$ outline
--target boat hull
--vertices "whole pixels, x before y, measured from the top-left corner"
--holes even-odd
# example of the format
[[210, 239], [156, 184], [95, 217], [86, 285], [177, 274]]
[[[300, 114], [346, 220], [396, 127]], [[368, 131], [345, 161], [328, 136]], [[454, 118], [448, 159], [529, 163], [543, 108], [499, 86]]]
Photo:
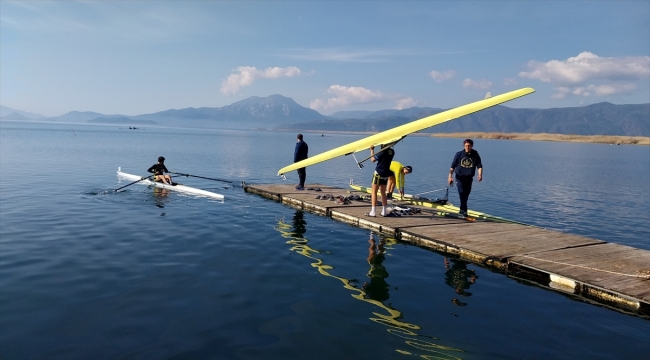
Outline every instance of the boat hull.
[[[182, 185], [171, 185], [153, 181], [146, 179], [139, 182], [139, 184], [161, 188], [179, 192], [184, 193], [207, 197], [214, 199], [220, 200], [224, 200], [224, 196], [220, 194], [211, 192]], [[141, 179], [141, 176], [121, 172], [121, 168], [118, 168], [117, 175], [119, 178], [131, 181], [135, 181]]]

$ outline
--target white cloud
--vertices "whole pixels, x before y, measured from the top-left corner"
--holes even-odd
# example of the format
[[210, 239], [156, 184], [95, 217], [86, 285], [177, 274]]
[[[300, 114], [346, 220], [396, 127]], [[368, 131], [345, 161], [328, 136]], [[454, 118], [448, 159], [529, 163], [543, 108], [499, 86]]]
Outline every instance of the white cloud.
[[442, 72], [439, 72], [435, 70], [434, 70], [429, 73], [429, 74], [433, 80], [434, 80], [439, 83], [452, 78], [457, 74], [454, 70], [446, 70]]
[[350, 105], [394, 100], [396, 103], [395, 109], [402, 109], [412, 107], [416, 102], [412, 98], [399, 95], [393, 95], [385, 94], [379, 91], [374, 91], [361, 87], [350, 87], [339, 85], [332, 85], [326, 90], [335, 96], [327, 99], [319, 99], [313, 100], [310, 104], [310, 108], [317, 110], [320, 109], [327, 109], [344, 107]]
[[552, 60], [545, 63], [534, 61], [529, 61], [527, 65], [530, 71], [526, 72], [520, 72], [519, 76], [523, 78], [536, 79], [545, 82], [549, 82], [561, 86], [580, 86], [590, 81], [599, 80], [611, 81], [636, 80], [650, 76], [650, 57], [646, 56], [626, 57], [600, 57], [590, 52], [585, 51], [575, 57], [571, 57], [566, 60]]
[[255, 81], [259, 79], [273, 79], [283, 77], [294, 77], [302, 74], [301, 70], [297, 67], [291, 66], [285, 68], [275, 67], [270, 67], [263, 70], [259, 70], [255, 67], [247, 66], [243, 66], [237, 68], [227, 79], [222, 82], [220, 91], [225, 95], [234, 95], [241, 87], [250, 86]]
[[353, 104], [358, 104], [382, 101], [390, 99], [390, 97], [378, 91], [374, 91], [361, 87], [348, 87], [340, 85], [333, 85], [328, 88], [327, 92], [336, 95], [333, 97], [325, 100], [321, 99], [316, 99], [309, 104], [312, 109], [324, 109], [342, 107]]
[[636, 81], [650, 77], [650, 56], [614, 57], [600, 57], [590, 52], [585, 51], [575, 57], [571, 57], [566, 60], [552, 60], [545, 63], [530, 60], [527, 65], [530, 71], [518, 73], [520, 77], [538, 80], [556, 85], [555, 92], [550, 98], [554, 99], [563, 99], [571, 95], [584, 97], [597, 96], [606, 96], [631, 93], [637, 89]]
[[462, 86], [465, 88], [470, 88], [482, 90], [488, 89], [492, 86], [491, 82], [485, 79], [478, 80], [474, 80], [469, 78], [467, 78], [462, 82]]
[[626, 83], [624, 84], [616, 84], [594, 85], [589, 85], [589, 89], [594, 92], [598, 96], [605, 96], [617, 94], [623, 94], [630, 93], [637, 89], [636, 84]]
[[551, 96], [551, 98], [556, 99], [562, 99], [564, 98], [570, 93], [571, 89], [567, 87], [558, 87], [556, 88], [555, 89], [556, 93]]
[[572, 87], [557, 87], [553, 90], [557, 92], [550, 97], [553, 99], [563, 99], [570, 95], [586, 97], [593, 96], [606, 96], [620, 94], [628, 94], [637, 89], [637, 84], [625, 83], [623, 84], [612, 84], [596, 85], [592, 84], [584, 86]]
[[504, 85], [507, 86], [511, 86], [518, 85], [519, 83], [516, 79], [512, 78], [507, 78], [505, 79], [504, 80]]
[[412, 98], [410, 97], [406, 97], [404, 98], [399, 99], [396, 101], [396, 105], [394, 109], [399, 110], [406, 109], [414, 106], [418, 103]]

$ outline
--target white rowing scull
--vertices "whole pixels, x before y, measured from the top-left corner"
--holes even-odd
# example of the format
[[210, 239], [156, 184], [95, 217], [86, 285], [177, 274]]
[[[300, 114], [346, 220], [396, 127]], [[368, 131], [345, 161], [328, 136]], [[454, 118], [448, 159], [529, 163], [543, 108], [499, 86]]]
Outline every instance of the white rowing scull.
[[[224, 200], [224, 196], [220, 194], [207, 191], [183, 185], [171, 185], [159, 182], [152, 181], [148, 179], [146, 179], [139, 182], [141, 184], [167, 189], [180, 192], [185, 193], [208, 197], [219, 200]], [[117, 175], [119, 178], [126, 179], [132, 181], [136, 181], [141, 178], [141, 176], [125, 173], [121, 171], [121, 167], [118, 167]]]

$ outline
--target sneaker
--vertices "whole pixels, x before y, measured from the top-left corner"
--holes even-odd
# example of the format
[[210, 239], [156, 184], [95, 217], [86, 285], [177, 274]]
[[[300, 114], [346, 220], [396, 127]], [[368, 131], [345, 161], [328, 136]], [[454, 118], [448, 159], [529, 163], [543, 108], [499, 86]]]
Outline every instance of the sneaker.
[[391, 200], [393, 199], [393, 195], [392, 193], [388, 193], [387, 196], [387, 200]]
[[295, 187], [295, 190], [304, 190], [304, 187], [299, 185]]
[[467, 218], [467, 214], [465, 212], [461, 211], [460, 211], [458, 215], [459, 218], [461, 219], [465, 219]]

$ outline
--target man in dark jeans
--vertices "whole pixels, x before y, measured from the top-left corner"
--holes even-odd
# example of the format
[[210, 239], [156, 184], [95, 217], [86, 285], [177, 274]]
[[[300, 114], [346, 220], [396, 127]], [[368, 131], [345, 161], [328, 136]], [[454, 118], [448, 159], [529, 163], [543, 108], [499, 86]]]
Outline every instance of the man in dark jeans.
[[[295, 147], [294, 156], [294, 163], [301, 161], [308, 158], [308, 145], [303, 140], [303, 135], [298, 133], [297, 138], [297, 143]], [[306, 168], [305, 167], [297, 169], [300, 181], [298, 186], [296, 186], [295, 190], [304, 190], [304, 185], [306, 177]]]
[[462, 218], [467, 218], [467, 203], [472, 187], [473, 178], [475, 174], [475, 169], [478, 169], [478, 182], [482, 181], [482, 175], [483, 169], [480, 156], [476, 150], [473, 150], [473, 140], [467, 138], [464, 142], [464, 149], [456, 153], [452, 162], [448, 178], [449, 185], [453, 184], [452, 174], [455, 174], [460, 201], [460, 211], [459, 216]]

